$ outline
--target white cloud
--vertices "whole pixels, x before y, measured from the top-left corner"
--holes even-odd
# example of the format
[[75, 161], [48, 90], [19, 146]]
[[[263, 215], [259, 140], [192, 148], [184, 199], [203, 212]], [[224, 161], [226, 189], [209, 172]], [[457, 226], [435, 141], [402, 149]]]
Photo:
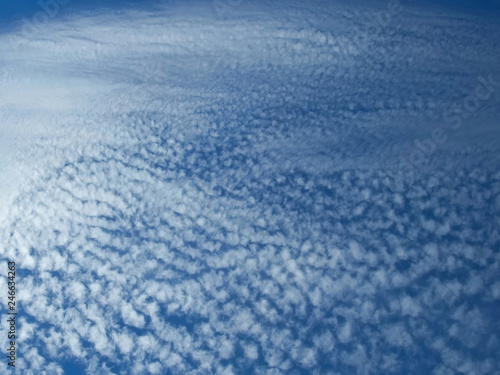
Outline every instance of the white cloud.
[[[463, 134], [445, 145], [448, 153], [417, 172], [420, 178], [411, 183], [398, 180], [397, 194], [390, 188], [399, 156], [405, 156], [407, 138], [417, 137], [434, 125], [435, 108], [445, 108], [471, 76], [456, 57], [467, 47], [479, 71], [490, 67], [488, 61], [496, 62], [498, 44], [471, 42], [493, 34], [496, 25], [491, 19], [479, 25], [472, 16], [432, 15], [419, 7], [406, 14], [384, 35], [374, 35], [373, 48], [363, 49], [352, 41], [363, 23], [351, 5], [299, 3], [311, 11], [305, 16], [291, 3], [245, 18], [215, 21], [208, 11], [195, 16], [180, 5], [174, 15], [129, 9], [121, 13], [75, 14], [64, 21], [54, 21], [32, 38], [12, 48], [12, 32], [0, 35], [2, 57], [0, 111], [2, 157], [14, 161], [0, 168], [2, 203], [0, 245], [2, 261], [15, 258], [23, 274], [19, 281], [18, 300], [26, 317], [19, 326], [26, 361], [23, 373], [63, 373], [58, 362], [67, 357], [85, 362], [92, 373], [109, 373], [115, 365], [126, 367], [128, 373], [242, 373], [238, 356], [243, 351], [247, 365], [263, 373], [299, 371], [321, 372], [320, 365], [333, 369], [351, 365], [357, 373], [394, 372], [411, 367], [383, 346], [370, 347], [363, 341], [386, 342], [417, 354], [428, 351], [448, 365], [435, 371], [486, 373], [497, 365], [498, 342], [492, 342], [480, 359], [473, 357], [486, 340], [487, 304], [498, 300], [498, 233], [492, 229], [498, 218], [497, 206], [488, 206], [498, 195], [497, 150], [483, 139], [477, 153], [461, 155]], [[463, 325], [470, 322], [477, 345], [465, 343]], [[0, 338], [5, 342], [5, 327], [0, 327]], [[447, 77], [436, 78], [438, 67]], [[453, 332], [454, 342], [442, 332]], [[472, 41], [464, 47], [459, 38]]]

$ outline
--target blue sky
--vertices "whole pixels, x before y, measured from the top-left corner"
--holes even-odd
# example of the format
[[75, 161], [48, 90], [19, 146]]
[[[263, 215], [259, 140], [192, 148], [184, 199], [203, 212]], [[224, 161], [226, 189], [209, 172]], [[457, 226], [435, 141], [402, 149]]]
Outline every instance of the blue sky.
[[[275, 3], [262, 1], [132, 2], [73, 2], [30, 32], [18, 26], [23, 17], [31, 20], [41, 8], [35, 3], [3, 4], [0, 55], [0, 263], [15, 260], [18, 266], [19, 335], [16, 374], [497, 374], [499, 369], [500, 247], [500, 178], [499, 165], [500, 34], [496, 2], [334, 2], [293, 0]], [[0, 346], [6, 347], [6, 325], [0, 325]], [[8, 289], [5, 277], [1, 277], [0, 292]]]
[[[2, 22], [8, 22], [19, 19], [23, 17], [29, 17], [41, 9], [40, 1], [31, 0], [22, 0], [17, 2], [2, 0], [0, 3], [0, 8], [2, 11], [1, 18]], [[75, 9], [84, 7], [101, 8], [99, 7], [115, 8], [130, 7], [128, 6], [142, 7], [146, 4], [152, 4], [152, 1], [136, 0], [121, 1], [115, 0], [68, 0], [65, 5], [69, 5], [69, 8]], [[471, 9], [496, 10], [500, 9], [500, 2], [497, 0], [481, 0], [477, 1], [467, 0], [428, 0], [426, 1], [415, 1], [412, 3], [423, 4], [434, 4], [449, 7], [463, 7]], [[45, 5], [51, 1], [41, 1]]]
[[[43, 8], [41, 4], [49, 5], [53, 3], [49, 1], [25, 0], [17, 2], [14, 2], [2, 0], [1, 4], [2, 14], [2, 18], [6, 20], [17, 19], [23, 17], [28, 17]], [[117, 8], [120, 6], [135, 4], [140, 7], [142, 3], [147, 3], [147, 1], [135, 0], [137, 1], [130, 0], [125, 2], [114, 0], [80, 0], [76, 1], [70, 0], [56, 4], [63, 5], [69, 5], [74, 8], [77, 7], [92, 7], [96, 8], [105, 6], [106, 7], [113, 7]]]

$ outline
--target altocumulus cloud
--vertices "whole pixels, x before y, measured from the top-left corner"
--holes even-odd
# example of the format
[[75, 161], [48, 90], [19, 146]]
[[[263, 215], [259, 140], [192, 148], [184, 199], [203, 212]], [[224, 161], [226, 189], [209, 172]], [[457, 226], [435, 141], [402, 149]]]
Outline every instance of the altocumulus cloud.
[[[239, 2], [224, 19], [218, 17], [212, 3], [158, 5], [156, 10], [134, 8], [76, 13], [64, 19], [55, 18], [28, 37], [16, 30], [0, 35], [1, 70], [0, 117], [2, 133], [2, 225], [0, 231], [0, 261], [17, 260], [19, 271], [19, 360], [14, 374], [63, 374], [69, 361], [94, 374], [289, 373], [368, 374], [492, 374], [499, 369], [498, 309], [500, 305], [499, 237], [500, 183], [498, 144], [498, 91], [455, 131], [442, 122], [442, 115], [473, 92], [479, 75], [500, 78], [498, 18], [404, 5], [379, 32], [366, 35], [367, 24], [386, 3], [348, 5], [293, 1], [282, 4]], [[406, 178], [398, 167], [418, 139], [428, 138], [435, 126], [445, 127], [449, 138]], [[6, 325], [0, 325], [0, 346], [6, 347]]]

